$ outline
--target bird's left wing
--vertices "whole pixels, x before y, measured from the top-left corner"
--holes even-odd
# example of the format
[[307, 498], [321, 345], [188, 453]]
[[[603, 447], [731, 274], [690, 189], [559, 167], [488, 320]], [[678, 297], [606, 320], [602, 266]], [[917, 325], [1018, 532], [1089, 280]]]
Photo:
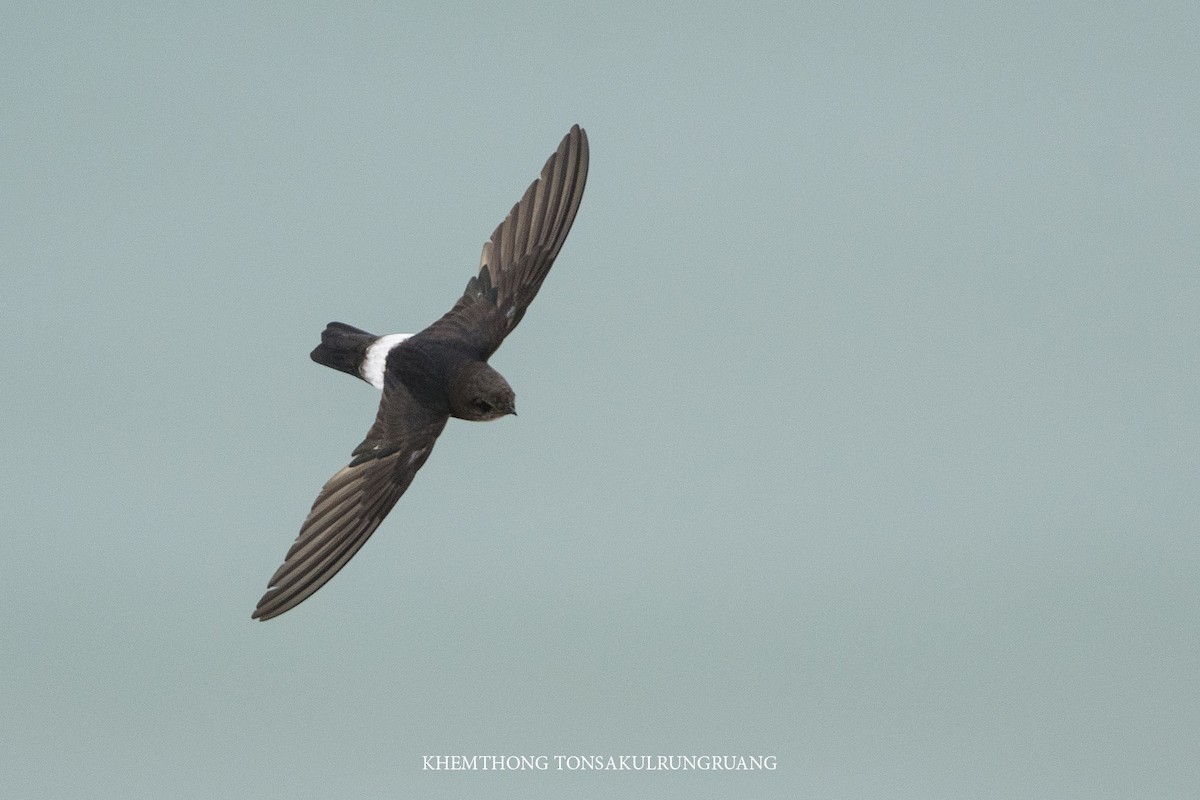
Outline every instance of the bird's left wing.
[[269, 581], [269, 588], [259, 602], [251, 618], [266, 620], [286, 612], [308, 598], [332, 578], [366, 542], [408, 487], [427, 458], [448, 417], [423, 406], [397, 383], [389, 382], [381, 401], [376, 421], [365, 439], [353, 452], [350, 463], [331, 477], [321, 490], [284, 561]]

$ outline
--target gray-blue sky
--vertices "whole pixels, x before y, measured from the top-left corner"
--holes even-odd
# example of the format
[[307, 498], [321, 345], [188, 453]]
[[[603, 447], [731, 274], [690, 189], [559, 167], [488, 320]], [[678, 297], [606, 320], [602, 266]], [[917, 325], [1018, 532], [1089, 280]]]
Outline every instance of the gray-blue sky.
[[[8, 7], [0, 37], [0, 261], [4, 266], [0, 476], [8, 490], [0, 588], [0, 776], [17, 797], [753, 796], [762, 797], [1189, 797], [1200, 791], [1197, 610], [1200, 357], [1200, 148], [1200, 14], [1192, 4], [773, 5], [524, 3], [415, 8], [382, 4]], [[515, 387], [522, 416], [487, 425], [452, 422], [412, 488], [365, 550], [313, 600], [268, 625], [248, 617], [319, 487], [370, 426], [375, 392], [306, 358], [324, 323], [334, 318], [382, 332], [416, 330], [446, 311], [475, 268], [480, 246], [573, 121], [589, 129], [593, 169], [578, 221], [541, 295], [493, 361]], [[421, 772], [420, 755], [441, 753], [715, 753], [776, 754], [774, 773], [454, 774]]]

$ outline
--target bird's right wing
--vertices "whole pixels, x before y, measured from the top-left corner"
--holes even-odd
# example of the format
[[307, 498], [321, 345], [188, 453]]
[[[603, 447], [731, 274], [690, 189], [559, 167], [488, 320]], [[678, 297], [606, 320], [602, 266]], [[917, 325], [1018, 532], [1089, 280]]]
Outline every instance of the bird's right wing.
[[321, 490], [284, 561], [269, 581], [269, 589], [260, 600], [251, 618], [266, 620], [286, 612], [308, 598], [332, 578], [366, 542], [406, 490], [427, 458], [448, 417], [427, 410], [398, 385], [389, 385], [382, 398], [376, 421], [365, 439], [353, 452], [350, 463], [331, 477]]
[[478, 274], [470, 280], [463, 295], [451, 310], [421, 333], [432, 338], [454, 339], [467, 344], [478, 357], [486, 360], [520, 321], [543, 283], [571, 228], [580, 204], [587, 178], [589, 158], [587, 134], [575, 124], [546, 162], [538, 179], [533, 182], [484, 246]]

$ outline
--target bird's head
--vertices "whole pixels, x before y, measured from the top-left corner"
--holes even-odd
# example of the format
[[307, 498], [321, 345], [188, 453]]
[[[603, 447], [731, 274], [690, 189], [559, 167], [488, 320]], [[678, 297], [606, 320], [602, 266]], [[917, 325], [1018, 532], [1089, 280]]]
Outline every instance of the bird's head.
[[511, 414], [515, 415], [515, 394], [505, 379], [497, 372], [485, 363], [476, 362], [463, 369], [451, 384], [450, 395], [451, 414], [457, 418], [475, 421], [487, 421]]

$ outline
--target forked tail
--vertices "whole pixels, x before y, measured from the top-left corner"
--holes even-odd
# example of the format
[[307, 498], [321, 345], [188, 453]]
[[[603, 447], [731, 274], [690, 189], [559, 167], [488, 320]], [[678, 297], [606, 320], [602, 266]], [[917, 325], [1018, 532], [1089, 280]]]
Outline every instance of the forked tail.
[[366, 380], [360, 371], [368, 349], [379, 337], [370, 333], [340, 322], [330, 322], [321, 335], [321, 343], [309, 354], [313, 361], [326, 366]]

